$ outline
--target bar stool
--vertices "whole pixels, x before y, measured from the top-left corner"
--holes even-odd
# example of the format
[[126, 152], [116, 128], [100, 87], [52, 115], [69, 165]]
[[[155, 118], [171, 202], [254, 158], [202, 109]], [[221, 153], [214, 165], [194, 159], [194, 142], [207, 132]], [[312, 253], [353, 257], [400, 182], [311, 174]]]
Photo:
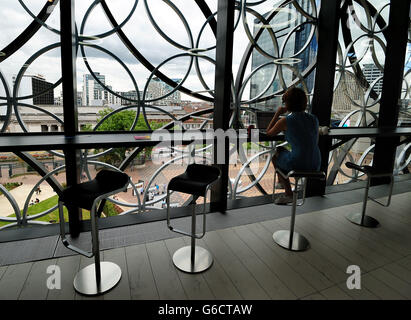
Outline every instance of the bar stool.
[[[302, 235], [294, 231], [296, 211], [296, 207], [304, 204], [305, 200], [306, 189], [307, 183], [307, 179], [316, 179], [325, 180], [325, 173], [320, 171], [290, 171], [287, 175], [277, 168], [276, 169], [275, 175], [278, 173], [285, 179], [291, 178], [291, 177], [295, 179], [295, 185], [293, 191], [293, 197], [291, 217], [290, 230], [280, 230], [273, 233], [273, 238], [276, 243], [282, 247], [288, 250], [295, 251], [303, 251], [309, 248], [309, 241]], [[304, 179], [303, 184], [303, 197], [301, 202], [297, 204], [298, 196], [298, 183], [300, 179]], [[275, 177], [274, 178], [274, 192], [275, 190]]]
[[[361, 166], [351, 162], [347, 162], [345, 167], [352, 169], [362, 172], [367, 175], [367, 182], [363, 200], [362, 213], [351, 213], [346, 216], [348, 220], [353, 223], [364, 227], [375, 228], [379, 226], [379, 222], [374, 218], [365, 214], [366, 212], [367, 200], [369, 199], [373, 201], [382, 206], [388, 207], [390, 205], [393, 188], [393, 183], [394, 181], [392, 172], [377, 172], [373, 167], [366, 165]], [[368, 196], [370, 186], [371, 178], [375, 178], [377, 177], [390, 177], [390, 182], [388, 199], [386, 205]]]
[[[96, 262], [88, 266], [79, 271], [76, 275], [73, 284], [76, 291], [85, 295], [95, 295], [104, 293], [111, 289], [120, 281], [121, 275], [121, 270], [119, 266], [111, 262], [100, 262], [100, 255], [97, 217], [100, 217], [108, 196], [113, 195], [121, 191], [127, 191], [127, 187], [130, 182], [129, 176], [125, 173], [108, 170], [103, 169], [97, 173], [95, 179], [69, 187], [64, 190], [59, 198], [58, 206], [60, 221], [60, 233], [63, 244], [69, 249], [89, 258], [94, 257]], [[63, 204], [85, 209], [90, 210], [92, 245], [92, 252], [87, 252], [69, 243], [65, 233], [65, 224], [63, 208]]]
[[[190, 164], [184, 173], [171, 179], [167, 188], [167, 195], [166, 199], [167, 205], [167, 226], [171, 231], [191, 237], [191, 245], [180, 248], [173, 254], [173, 262], [176, 267], [181, 270], [188, 273], [198, 273], [207, 270], [213, 264], [213, 258], [209, 251], [195, 244], [195, 239], [200, 239], [205, 235], [206, 229], [206, 198], [207, 192], [213, 184], [217, 182], [221, 175], [221, 172], [219, 168], [201, 164]], [[191, 233], [175, 229], [170, 223], [170, 216], [169, 212], [170, 204], [170, 190], [193, 195], [198, 198], [200, 196], [204, 198], [203, 211], [203, 231], [201, 235], [196, 234], [196, 221], [195, 204], [193, 204], [192, 214]]]

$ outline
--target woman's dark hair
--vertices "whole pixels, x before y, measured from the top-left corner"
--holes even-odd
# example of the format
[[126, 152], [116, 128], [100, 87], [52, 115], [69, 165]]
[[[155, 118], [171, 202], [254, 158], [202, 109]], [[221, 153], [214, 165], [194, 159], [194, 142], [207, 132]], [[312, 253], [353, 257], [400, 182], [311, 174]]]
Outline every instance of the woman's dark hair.
[[305, 93], [302, 89], [295, 87], [291, 87], [283, 94], [282, 99], [283, 101], [286, 105], [288, 111], [293, 112], [298, 112], [305, 111], [305, 110], [307, 106], [307, 97]]

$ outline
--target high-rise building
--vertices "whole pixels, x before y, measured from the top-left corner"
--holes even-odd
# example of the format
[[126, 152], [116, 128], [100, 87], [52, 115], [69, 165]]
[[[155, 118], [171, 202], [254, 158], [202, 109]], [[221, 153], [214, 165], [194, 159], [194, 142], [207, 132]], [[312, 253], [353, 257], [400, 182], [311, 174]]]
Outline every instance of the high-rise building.
[[373, 90], [378, 94], [380, 94], [382, 90], [382, 86], [383, 82], [382, 77], [384, 73], [383, 71], [378, 68], [375, 64], [364, 64], [363, 68], [363, 72], [366, 79], [370, 86], [377, 78], [382, 78], [373, 86]]
[[[54, 90], [52, 89], [53, 83], [47, 82], [44, 76], [38, 74], [36, 75], [25, 75], [21, 78], [19, 86], [19, 96], [33, 96], [32, 98], [21, 100], [19, 101], [25, 103], [37, 105], [54, 105]], [[14, 87], [16, 77], [13, 75], [13, 85]], [[44, 91], [41, 95], [38, 94]]]
[[[153, 77], [149, 83], [147, 90], [146, 100], [149, 99], [153, 99], [165, 96], [173, 90], [173, 87], [167, 84], [161, 80], [157, 77]], [[171, 94], [160, 100], [154, 102], [153, 104], [158, 105], [177, 105], [181, 104], [181, 93], [177, 90]], [[179, 83], [183, 79], [172, 79], [174, 82]]]
[[[408, 42], [407, 46], [407, 50], [405, 62], [405, 67], [404, 72], [406, 73], [410, 68], [411, 70], [411, 42]], [[411, 29], [411, 27], [409, 28]], [[409, 31], [411, 32], [411, 30]]]
[[[104, 95], [104, 89], [95, 79], [91, 74], [83, 74], [83, 83], [82, 106], [90, 106], [103, 105]], [[94, 74], [99, 81], [105, 85], [105, 75], [100, 74], [99, 72], [95, 72]]]
[[[124, 105], [137, 104], [138, 99], [138, 95], [136, 90], [132, 90], [125, 92], [121, 92], [121, 96], [125, 98], [127, 99], [121, 99], [121, 105]], [[135, 100], [133, 101], [127, 100], [129, 99]]]
[[77, 106], [82, 106], [83, 100], [83, 92], [81, 91], [77, 91]]
[[[63, 93], [61, 90], [60, 95], [60, 96], [54, 98], [54, 105], [63, 105]], [[82, 95], [83, 97], [83, 92], [81, 91], [77, 91], [77, 106], [82, 106], [83, 102]]]
[[341, 120], [346, 114], [359, 107], [354, 104], [360, 105], [363, 104], [364, 94], [364, 90], [355, 76], [347, 73], [340, 80], [334, 92], [333, 98], [332, 109], [333, 115], [335, 120]]
[[[302, 16], [295, 9], [292, 3], [277, 11], [276, 17], [270, 22], [272, 32], [273, 32], [278, 43], [279, 53], [281, 58], [276, 65], [272, 64], [262, 68], [254, 74], [250, 81], [250, 100], [263, 92], [269, 84], [271, 79], [275, 74], [275, 79], [262, 96], [267, 96], [277, 91], [281, 91], [283, 87], [280, 80], [279, 73], [281, 71], [286, 87], [299, 76], [288, 67], [282, 65], [290, 62], [291, 67], [296, 69], [301, 73], [316, 59], [317, 47], [317, 38], [314, 36], [306, 48], [299, 55], [294, 56], [304, 47], [308, 40], [313, 26], [310, 24], [302, 24]], [[264, 51], [275, 57], [273, 42], [271, 35], [267, 30], [267, 25], [264, 29], [257, 41], [257, 43]], [[252, 54], [251, 69], [254, 70], [260, 66], [270, 62], [270, 59], [254, 49]], [[258, 109], [265, 109], [270, 110], [281, 103], [280, 96], [269, 100], [253, 104], [251, 105]], [[304, 77], [305, 83], [309, 92], [314, 88], [314, 71]], [[262, 27], [262, 23], [259, 19], [255, 19], [253, 33], [255, 38]], [[299, 4], [303, 10], [310, 12], [311, 8], [311, 2], [307, 0], [302, 0]], [[268, 12], [262, 16], [266, 18], [273, 12]], [[298, 29], [291, 33], [292, 29], [301, 24], [301, 25]], [[299, 60], [299, 63], [294, 63], [295, 58]]]

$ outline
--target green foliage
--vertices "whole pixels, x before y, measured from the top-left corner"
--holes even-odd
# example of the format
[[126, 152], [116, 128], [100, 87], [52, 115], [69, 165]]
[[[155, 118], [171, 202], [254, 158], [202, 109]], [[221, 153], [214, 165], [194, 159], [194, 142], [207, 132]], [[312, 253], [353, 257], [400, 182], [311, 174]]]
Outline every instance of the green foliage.
[[[136, 110], [125, 110], [120, 112], [119, 112], [112, 115], [106, 119], [104, 121], [97, 130], [100, 131], [129, 131], [132, 126], [136, 116]], [[125, 158], [125, 153], [127, 149], [123, 147], [124, 148], [116, 148], [108, 154], [100, 158], [101, 161], [108, 163], [112, 165], [116, 166], [120, 165]], [[133, 131], [148, 130], [147, 124], [145, 123], [143, 115], [140, 114], [137, 122], [134, 127]], [[99, 122], [105, 116], [114, 111], [109, 108], [107, 108], [99, 112]], [[163, 125], [158, 122], [151, 122], [150, 124], [152, 131], [159, 128]], [[152, 147], [150, 147], [145, 149], [145, 155], [149, 155], [151, 153]]]
[[[136, 111], [132, 110], [126, 110], [119, 112], [112, 115], [105, 120], [97, 130], [100, 131], [126, 131], [130, 130], [134, 120], [136, 116]], [[109, 108], [107, 108], [99, 112], [100, 118], [97, 120], [100, 121], [105, 116], [114, 111]], [[146, 125], [144, 129], [148, 129]], [[143, 117], [139, 116], [139, 121], [141, 117]]]
[[[20, 182], [11, 182], [9, 183], [4, 183], [3, 186], [9, 191], [23, 184]], [[4, 194], [1, 191], [0, 190], [0, 195]]]
[[23, 184], [21, 183], [23, 182], [8, 182], [4, 184], [3, 184], [6, 189], [10, 191], [11, 190]]
[[112, 202], [108, 201], [107, 201], [103, 209], [103, 212], [107, 218], [109, 216], [114, 216], [118, 215], [118, 213], [115, 207], [115, 206]]
[[80, 129], [80, 131], [86, 132], [91, 131], [92, 131], [92, 125], [90, 124], [84, 124], [86, 125], [82, 125]]
[[[123, 110], [123, 111], [116, 113], [112, 115], [106, 119], [104, 121], [97, 130], [100, 131], [129, 131], [135, 119], [136, 115], [136, 110]], [[140, 114], [136, 124], [132, 131], [149, 130], [148, 126], [145, 122], [142, 114]], [[99, 116], [98, 122], [102, 120], [104, 116], [105, 116], [113, 112], [113, 109], [107, 108], [99, 111]], [[161, 127], [163, 123], [152, 121], [154, 122], [150, 122], [151, 129], [155, 130]]]

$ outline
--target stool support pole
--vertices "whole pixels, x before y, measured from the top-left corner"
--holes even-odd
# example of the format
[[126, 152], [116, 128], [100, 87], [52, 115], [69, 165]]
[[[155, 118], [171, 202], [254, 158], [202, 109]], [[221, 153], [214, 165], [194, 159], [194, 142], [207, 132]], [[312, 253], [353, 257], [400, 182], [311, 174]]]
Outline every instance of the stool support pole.
[[193, 204], [192, 213], [192, 222], [191, 241], [191, 264], [193, 268], [195, 264], [195, 248], [196, 230], [196, 217], [195, 208], [195, 204]]
[[369, 176], [367, 179], [367, 183], [366, 188], [364, 194], [364, 196], [362, 210], [361, 225], [364, 225], [364, 220], [366, 211], [368, 196], [370, 184], [371, 179]]
[[363, 226], [361, 227], [375, 228], [379, 226], [379, 222], [374, 218], [370, 216], [366, 215], [367, 202], [368, 198], [369, 190], [371, 183], [371, 176], [368, 175], [366, 188], [365, 189], [362, 208], [362, 212], [360, 213], [351, 213], [346, 216], [347, 219], [351, 222], [358, 225]]
[[114, 287], [121, 279], [121, 268], [114, 263], [106, 261], [102, 262], [100, 260], [100, 255], [97, 216], [97, 201], [94, 202], [90, 212], [91, 224], [92, 232], [91, 230], [92, 240], [92, 252], [94, 256], [94, 266], [92, 264], [80, 270], [75, 277], [73, 284], [76, 291], [86, 295], [96, 295], [105, 293]]
[[298, 178], [296, 178], [295, 181], [295, 186], [293, 192], [293, 197], [292, 212], [290, 226], [289, 249], [290, 248], [291, 250], [292, 247], [294, 234], [295, 222], [296, 209], [298, 190], [297, 191], [298, 182]]
[[187, 232], [173, 228], [170, 223], [169, 206], [169, 190], [167, 193], [167, 225], [171, 231], [186, 235], [191, 238], [191, 245], [180, 248], [173, 255], [173, 264], [180, 270], [189, 273], [196, 273], [205, 271], [212, 265], [213, 259], [209, 251], [200, 246], [196, 246], [196, 238], [201, 239], [205, 235], [206, 209], [206, 199], [207, 191], [204, 196], [203, 213], [203, 233], [200, 237], [196, 232], [196, 214], [195, 209], [196, 205], [192, 203], [191, 231]]
[[[301, 177], [295, 177], [295, 185], [293, 191], [293, 199], [291, 216], [290, 225], [290, 230], [281, 230], [274, 232], [273, 236], [273, 240], [280, 246], [288, 250], [293, 251], [303, 251], [308, 249], [310, 245], [308, 240], [302, 235], [294, 232], [295, 226], [296, 210], [298, 198], [298, 182]], [[306, 188], [307, 184], [305, 182], [302, 187]], [[306, 190], [303, 190], [304, 195]]]
[[276, 180], [277, 172], [278, 171], [274, 170], [274, 174], [273, 185], [273, 193], [272, 198], [273, 202], [275, 200], [276, 186]]
[[95, 268], [96, 282], [98, 287], [100, 287], [101, 283], [101, 278], [100, 257], [99, 246], [98, 229], [96, 213], [95, 208], [96, 210], [96, 203], [95, 206], [94, 204], [90, 213], [91, 214], [92, 236], [93, 251], [95, 262]]

